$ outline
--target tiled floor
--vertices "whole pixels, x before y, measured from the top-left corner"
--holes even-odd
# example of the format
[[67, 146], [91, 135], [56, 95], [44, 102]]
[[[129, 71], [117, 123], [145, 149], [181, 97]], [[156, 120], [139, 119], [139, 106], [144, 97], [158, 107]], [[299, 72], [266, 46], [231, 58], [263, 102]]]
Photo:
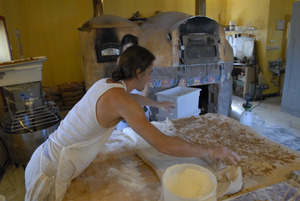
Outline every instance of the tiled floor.
[[[272, 97], [264, 99], [259, 106], [260, 101], [251, 102], [253, 110], [251, 111], [253, 119], [253, 128], [259, 133], [269, 138], [293, 149], [300, 152], [300, 117], [297, 117], [284, 112], [280, 111], [281, 99], [280, 95], [275, 97]], [[242, 104], [246, 102], [246, 100], [236, 96], [233, 96], [232, 101], [232, 111], [230, 116], [235, 119], [239, 120], [240, 115], [244, 110]], [[254, 106], [259, 105], [256, 107]]]
[[[253, 122], [253, 128], [259, 133], [282, 144], [300, 152], [300, 117], [293, 116], [286, 113], [280, 111], [281, 97], [272, 97], [270, 98], [264, 99], [260, 105], [252, 110]], [[25, 188], [24, 185], [24, 171], [23, 167], [17, 167], [11, 163], [11, 166], [7, 169], [6, 173], [0, 182], [0, 194], [5, 195], [7, 201], [23, 201], [24, 199]], [[233, 96], [231, 117], [238, 120], [243, 110], [242, 104], [245, 103], [245, 100], [237, 96]], [[258, 101], [251, 103], [255, 106], [260, 103]], [[62, 114], [63, 117], [66, 113], [64, 110]]]

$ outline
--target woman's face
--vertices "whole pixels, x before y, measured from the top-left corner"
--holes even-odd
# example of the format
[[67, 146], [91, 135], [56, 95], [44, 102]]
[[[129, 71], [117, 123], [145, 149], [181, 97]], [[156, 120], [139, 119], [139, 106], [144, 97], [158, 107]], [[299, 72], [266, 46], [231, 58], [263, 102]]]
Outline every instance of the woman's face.
[[137, 90], [142, 91], [147, 83], [151, 80], [151, 74], [153, 70], [153, 62], [142, 74], [141, 78], [141, 82], [140, 89]]
[[151, 63], [151, 65], [146, 69], [144, 77], [147, 77], [145, 79], [147, 80], [146, 83], [150, 81], [151, 77], [151, 73], [153, 72], [153, 63]]

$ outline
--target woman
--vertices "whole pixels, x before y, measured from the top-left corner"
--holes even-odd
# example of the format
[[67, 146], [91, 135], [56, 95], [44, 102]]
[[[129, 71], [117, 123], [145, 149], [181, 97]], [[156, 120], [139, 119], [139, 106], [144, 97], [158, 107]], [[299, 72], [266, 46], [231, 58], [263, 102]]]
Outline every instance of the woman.
[[72, 179], [80, 175], [96, 156], [111, 134], [120, 120], [125, 119], [135, 132], [136, 132], [150, 144], [160, 152], [174, 156], [189, 157], [197, 157], [208, 156], [213, 159], [226, 158], [234, 163], [238, 160], [238, 156], [233, 152], [223, 147], [211, 149], [186, 142], [177, 138], [164, 135], [147, 120], [141, 105], [148, 105], [162, 108], [166, 110], [172, 105], [168, 102], [164, 102], [160, 103], [142, 96], [135, 94], [129, 94], [133, 89], [142, 90], [150, 78], [153, 66], [152, 63], [155, 58], [148, 50], [140, 46], [134, 45], [125, 50], [121, 57], [117, 68], [112, 74], [111, 78], [102, 79], [96, 82], [87, 92], [82, 99], [78, 102], [61, 122], [59, 127], [34, 153], [25, 170], [26, 201], [62, 200], [66, 191], [70, 184]]
[[[120, 44], [120, 55], [129, 47], [133, 45], [138, 45], [138, 38], [135, 36], [131, 34], [127, 34], [123, 36], [123, 37]], [[142, 95], [146, 97], [148, 96], [149, 87], [148, 83], [146, 83], [144, 88], [143, 91], [139, 91], [135, 89], [129, 93]], [[128, 124], [125, 120], [121, 120], [116, 127], [116, 129], [123, 129], [130, 126]], [[149, 111], [150, 107], [148, 106], [143, 106], [143, 109], [148, 120], [150, 120], [150, 115]]]

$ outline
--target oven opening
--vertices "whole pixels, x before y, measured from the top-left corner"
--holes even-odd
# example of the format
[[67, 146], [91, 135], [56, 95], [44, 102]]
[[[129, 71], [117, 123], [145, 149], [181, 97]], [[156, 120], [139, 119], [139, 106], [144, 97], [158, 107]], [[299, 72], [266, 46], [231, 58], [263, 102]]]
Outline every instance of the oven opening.
[[197, 88], [201, 88], [201, 91], [199, 99], [199, 103], [198, 107], [199, 107], [201, 111], [201, 115], [203, 115], [207, 113], [208, 113], [208, 109], [209, 95], [209, 85], [200, 85], [196, 86], [192, 86], [190, 87]]
[[106, 43], [108, 44], [96, 45], [95, 49], [96, 49], [97, 62], [99, 63], [104, 62], [116, 62], [120, 54], [120, 49], [119, 51], [120, 45], [117, 43]]

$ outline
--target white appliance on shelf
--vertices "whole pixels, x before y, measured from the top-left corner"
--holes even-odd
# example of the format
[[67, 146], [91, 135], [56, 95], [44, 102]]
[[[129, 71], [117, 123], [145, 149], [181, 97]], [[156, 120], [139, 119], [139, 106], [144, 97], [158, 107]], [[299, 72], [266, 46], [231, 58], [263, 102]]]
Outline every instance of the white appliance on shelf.
[[47, 61], [47, 57], [46, 56], [43, 56], [39, 57], [34, 57], [26, 59], [13, 60], [8, 62], [0, 62], [0, 87], [19, 84], [32, 82], [41, 81], [42, 79], [42, 72], [43, 62]]

